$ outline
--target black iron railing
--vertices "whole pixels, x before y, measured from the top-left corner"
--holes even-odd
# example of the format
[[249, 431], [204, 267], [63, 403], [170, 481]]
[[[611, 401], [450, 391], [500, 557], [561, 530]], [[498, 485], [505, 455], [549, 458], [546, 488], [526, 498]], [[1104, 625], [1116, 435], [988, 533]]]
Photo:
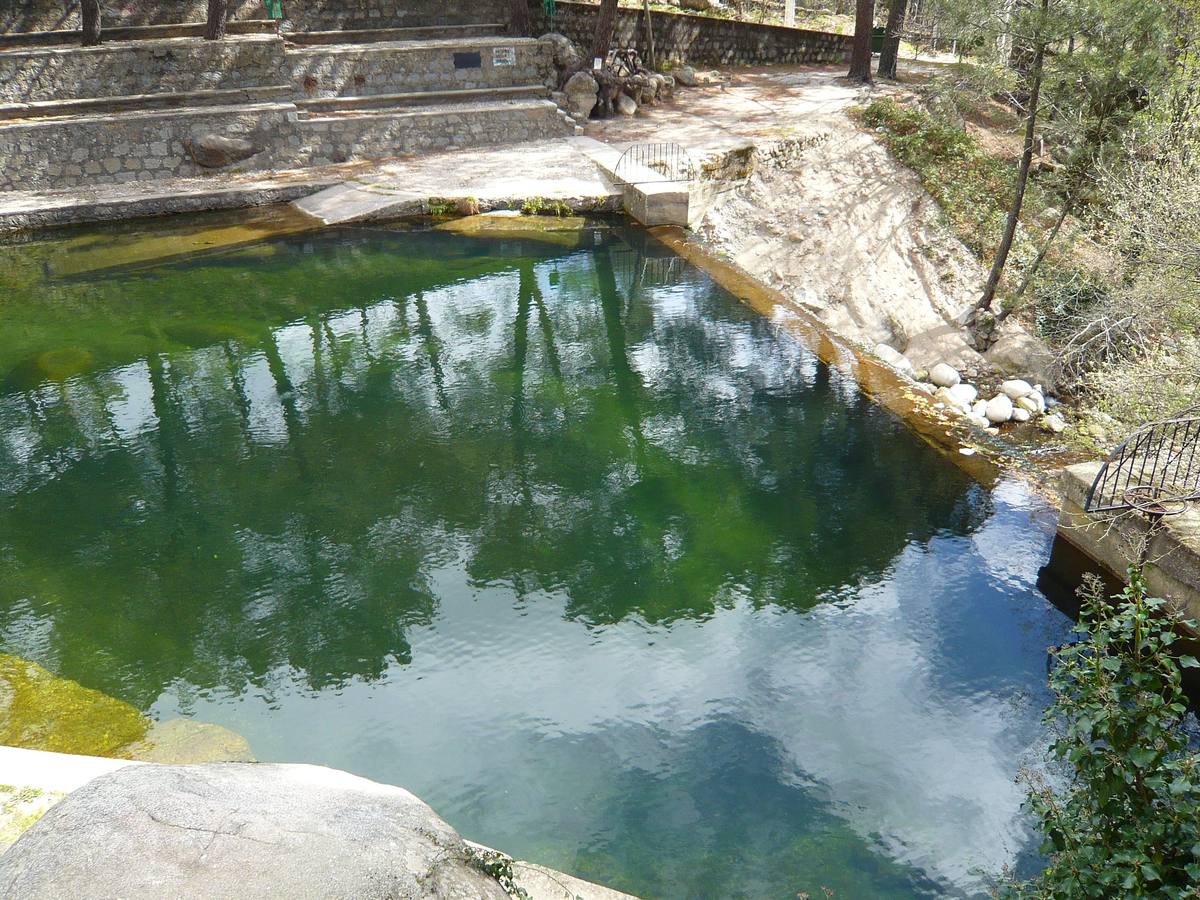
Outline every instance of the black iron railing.
[[1085, 505], [1086, 512], [1113, 512], [1135, 509], [1156, 515], [1181, 513], [1188, 502], [1200, 499], [1200, 407], [1195, 407], [1175, 418], [1148, 424], [1135, 432], [1111, 454], [1094, 480]]

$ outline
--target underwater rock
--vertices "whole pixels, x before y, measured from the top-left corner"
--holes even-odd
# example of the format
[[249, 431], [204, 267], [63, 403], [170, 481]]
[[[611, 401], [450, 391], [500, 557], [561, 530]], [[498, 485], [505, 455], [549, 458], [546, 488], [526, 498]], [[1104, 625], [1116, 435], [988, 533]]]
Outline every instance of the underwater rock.
[[255, 762], [250, 746], [244, 737], [220, 725], [197, 722], [182, 717], [162, 722], [154, 722], [144, 741], [130, 748], [130, 758], [148, 762], [179, 764], [218, 762]]
[[145, 739], [152, 722], [133, 706], [67, 679], [56, 677], [36, 663], [0, 652], [0, 744], [24, 748], [86, 755], [124, 757], [128, 754], [131, 746]]

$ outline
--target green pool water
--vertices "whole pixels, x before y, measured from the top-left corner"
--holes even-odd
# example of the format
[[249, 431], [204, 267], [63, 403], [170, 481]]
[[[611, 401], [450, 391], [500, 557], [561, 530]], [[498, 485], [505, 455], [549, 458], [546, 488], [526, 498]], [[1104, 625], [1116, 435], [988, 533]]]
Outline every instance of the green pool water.
[[[260, 760], [319, 762], [411, 788], [470, 839], [647, 897], [780, 897], [831, 889], [838, 898], [980, 895], [1004, 866], [1028, 867], [1036, 842], [1022, 813], [1017, 771], [1042, 760], [1047, 646], [1065, 636], [1070, 623], [1035, 586], [1051, 547], [1044, 509], [1015, 482], [984, 489], [861, 394], [853, 379], [639, 231], [605, 223], [539, 240], [364, 227], [257, 236], [205, 245], [206, 219], [185, 235], [156, 224], [122, 232], [94, 230], [0, 247], [0, 648], [162, 718], [184, 715], [241, 732]], [[145, 257], [108, 251], [151, 235], [159, 249]]]

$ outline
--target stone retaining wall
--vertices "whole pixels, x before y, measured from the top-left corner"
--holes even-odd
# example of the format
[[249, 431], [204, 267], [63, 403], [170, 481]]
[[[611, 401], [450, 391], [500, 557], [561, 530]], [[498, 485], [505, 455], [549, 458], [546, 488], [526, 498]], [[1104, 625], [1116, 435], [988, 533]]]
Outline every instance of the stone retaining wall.
[[[460, 41], [424, 42], [402, 52], [389, 45], [367, 45], [334, 49], [325, 47], [289, 51], [287, 55], [288, 75], [285, 79], [311, 97], [352, 96], [419, 91], [484, 88], [538, 84], [552, 85], [554, 74], [552, 47], [535, 39], [464, 39]], [[504, 60], [512, 49], [512, 65], [495, 65], [497, 58]]]
[[[658, 62], [687, 63], [702, 65], [752, 65], [842, 63], [848, 61], [853, 41], [851, 36], [693, 15], [655, 12], [651, 16], [656, 54]], [[599, 6], [594, 4], [558, 0], [554, 29], [585, 48], [591, 47]], [[618, 11], [613, 47], [636, 47], [644, 59], [649, 56], [642, 10], [623, 8]], [[541, 4], [535, 0], [530, 7], [541, 33], [550, 29]]]
[[[286, 135], [293, 129], [289, 119], [296, 108], [290, 103], [125, 114], [117, 118], [102, 116], [77, 117], [67, 122], [47, 120], [9, 124], [0, 129], [0, 190], [38, 190], [87, 186], [100, 183], [125, 183], [175, 177], [194, 177], [212, 172], [195, 164], [186, 152], [182, 141], [209, 133], [249, 137], [259, 146], [294, 151], [299, 147], [289, 148]], [[269, 149], [242, 166], [247, 169], [270, 168], [282, 155]]]
[[[498, 145], [565, 135], [570, 131], [553, 103], [543, 99], [482, 107], [464, 106], [403, 113], [299, 119], [294, 103], [266, 103], [232, 107], [209, 107], [54, 120], [21, 121], [0, 126], [0, 191], [48, 190], [204, 176], [218, 178], [227, 172], [283, 169], [362, 159], [380, 159], [456, 146]], [[183, 144], [207, 134], [249, 138], [262, 152], [225, 169], [206, 169], [193, 162]]]
[[0, 102], [23, 102], [175, 92], [290, 84], [290, 73], [285, 73], [282, 39], [259, 35], [215, 42], [193, 39], [160, 40], [90, 48], [64, 47], [0, 52]]
[[547, 100], [490, 109], [485, 117], [468, 106], [434, 113], [413, 113], [359, 117], [330, 117], [296, 122], [296, 129], [301, 138], [302, 149], [290, 161], [296, 165], [324, 165], [355, 159], [387, 158], [412, 153], [427, 153], [452, 147], [502, 145], [516, 141], [540, 139], [564, 135], [566, 128], [555, 105]]
[[[283, 0], [286, 27], [306, 31], [482, 23], [506, 23], [508, 19], [508, 0], [308, 0]], [[206, 18], [208, 0], [102, 0], [102, 25], [110, 27], [201, 22]], [[63, 30], [76, 30], [80, 27], [79, 0], [0, 0], [0, 33]], [[230, 18], [243, 20], [266, 18], [262, 0], [229, 0]]]
[[[215, 43], [193, 38], [150, 40], [88, 48], [69, 46], [0, 52], [0, 103], [8, 103], [290, 85], [296, 98], [341, 96], [545, 84], [551, 87], [554, 77], [552, 46], [534, 39], [482, 38], [414, 43], [325, 46], [287, 50], [280, 37], [264, 36], [239, 36]], [[512, 65], [503, 64], [511, 55]]]

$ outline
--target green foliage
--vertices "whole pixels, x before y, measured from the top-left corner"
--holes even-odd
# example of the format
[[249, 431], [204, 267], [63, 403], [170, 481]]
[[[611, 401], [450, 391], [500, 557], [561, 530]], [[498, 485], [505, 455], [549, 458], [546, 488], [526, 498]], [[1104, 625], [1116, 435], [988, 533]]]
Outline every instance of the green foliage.
[[1097, 578], [1090, 581], [1081, 592], [1080, 641], [1051, 650], [1055, 665], [1049, 680], [1056, 698], [1046, 716], [1060, 730], [1050, 752], [1070, 770], [1066, 786], [1058, 790], [1041, 778], [1029, 776], [1029, 804], [1041, 825], [1049, 864], [1034, 881], [1014, 887], [1013, 896], [1045, 898], [1104, 897], [1200, 897], [1200, 762], [1188, 748], [1182, 725], [1187, 711], [1180, 669], [1200, 666], [1194, 657], [1179, 652], [1177, 628], [1181, 623], [1162, 600], [1149, 597], [1140, 572], [1130, 569], [1130, 585], [1110, 603]]
[[[983, 259], [989, 260], [1000, 237], [1013, 188], [1014, 168], [1010, 162], [987, 154], [963, 127], [942, 116], [935, 116], [919, 106], [902, 104], [891, 98], [882, 98], [855, 112], [862, 125], [874, 130], [896, 158], [915, 172], [923, 185], [938, 202], [960, 239]], [[1029, 191], [1026, 209], [1028, 215], [1036, 214], [1045, 204], [1034, 184]]]
[[513, 868], [513, 859], [502, 853], [482, 848], [469, 847], [468, 863], [480, 871], [497, 881], [505, 892], [514, 900], [531, 900], [529, 893], [517, 884]]
[[525, 200], [522, 205], [521, 212], [525, 215], [538, 215], [564, 217], [574, 216], [574, 212], [568, 204], [561, 200], [550, 200], [539, 197], [532, 197]]

